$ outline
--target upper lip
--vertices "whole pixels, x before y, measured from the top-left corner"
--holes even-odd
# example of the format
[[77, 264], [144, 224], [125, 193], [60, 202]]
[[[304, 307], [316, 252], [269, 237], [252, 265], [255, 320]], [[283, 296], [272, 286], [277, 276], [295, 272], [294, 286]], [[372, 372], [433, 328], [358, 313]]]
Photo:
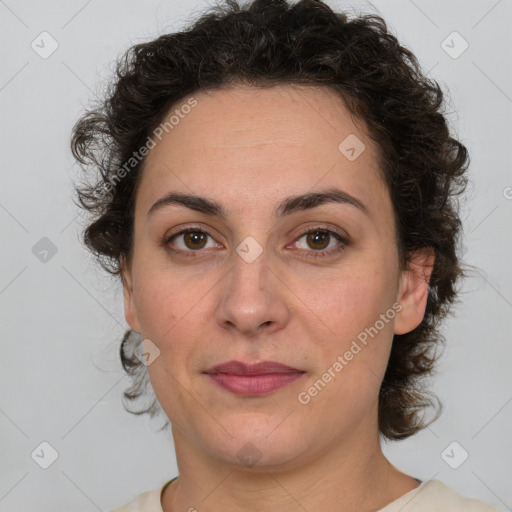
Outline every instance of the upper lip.
[[222, 373], [226, 373], [240, 375], [259, 375], [271, 373], [303, 373], [303, 371], [283, 364], [275, 361], [264, 361], [252, 363], [246, 363], [236, 360], [232, 360], [216, 365], [203, 372], [209, 374]]

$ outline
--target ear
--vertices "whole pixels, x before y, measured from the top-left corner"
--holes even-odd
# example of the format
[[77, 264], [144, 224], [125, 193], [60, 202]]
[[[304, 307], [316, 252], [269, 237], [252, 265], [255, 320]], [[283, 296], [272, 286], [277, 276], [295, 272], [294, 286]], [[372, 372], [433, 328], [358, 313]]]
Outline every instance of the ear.
[[133, 331], [140, 333], [141, 331], [133, 295], [133, 281], [130, 266], [127, 262], [124, 253], [120, 258], [121, 268], [121, 275], [123, 287], [124, 305], [125, 319]]
[[404, 334], [410, 332], [420, 324], [424, 317], [427, 302], [429, 287], [429, 283], [434, 264], [435, 254], [433, 248], [427, 247], [416, 251], [411, 255], [407, 270], [401, 272], [399, 290], [397, 299], [403, 308], [397, 314], [395, 318], [394, 329], [394, 334]]

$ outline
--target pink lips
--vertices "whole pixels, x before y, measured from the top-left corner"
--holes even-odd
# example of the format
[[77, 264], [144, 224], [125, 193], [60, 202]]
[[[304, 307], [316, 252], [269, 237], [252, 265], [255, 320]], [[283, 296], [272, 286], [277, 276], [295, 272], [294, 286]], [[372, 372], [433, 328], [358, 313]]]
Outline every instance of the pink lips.
[[305, 372], [277, 362], [271, 361], [264, 361], [256, 363], [245, 363], [233, 360], [215, 366], [209, 369], [204, 372], [220, 386], [238, 395], [261, 395], [269, 393], [285, 386], [302, 376]]

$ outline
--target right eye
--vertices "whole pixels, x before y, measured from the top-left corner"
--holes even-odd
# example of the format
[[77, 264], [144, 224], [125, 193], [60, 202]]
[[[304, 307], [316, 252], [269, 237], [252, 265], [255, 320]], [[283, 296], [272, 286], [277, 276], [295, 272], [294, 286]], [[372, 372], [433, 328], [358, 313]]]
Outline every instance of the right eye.
[[[207, 242], [208, 238], [212, 238], [206, 231], [196, 228], [188, 228], [168, 237], [164, 240], [164, 244], [171, 252], [183, 254], [183, 255], [195, 257], [197, 252], [199, 252], [203, 249], [212, 247], [212, 246], [208, 247]], [[220, 245], [213, 241], [213, 248]], [[170, 246], [171, 242], [177, 247], [177, 249]]]

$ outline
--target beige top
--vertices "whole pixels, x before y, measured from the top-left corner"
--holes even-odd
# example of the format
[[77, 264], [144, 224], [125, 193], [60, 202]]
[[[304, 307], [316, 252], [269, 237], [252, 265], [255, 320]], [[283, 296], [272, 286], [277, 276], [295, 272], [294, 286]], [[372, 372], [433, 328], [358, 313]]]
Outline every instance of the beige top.
[[[378, 512], [500, 512], [499, 510], [489, 505], [477, 500], [462, 497], [439, 480], [431, 480], [423, 482], [417, 487], [382, 508]], [[115, 509], [110, 512], [163, 512], [160, 497], [165, 487], [179, 477], [175, 477], [161, 488], [142, 493], [132, 501], [121, 507]]]

